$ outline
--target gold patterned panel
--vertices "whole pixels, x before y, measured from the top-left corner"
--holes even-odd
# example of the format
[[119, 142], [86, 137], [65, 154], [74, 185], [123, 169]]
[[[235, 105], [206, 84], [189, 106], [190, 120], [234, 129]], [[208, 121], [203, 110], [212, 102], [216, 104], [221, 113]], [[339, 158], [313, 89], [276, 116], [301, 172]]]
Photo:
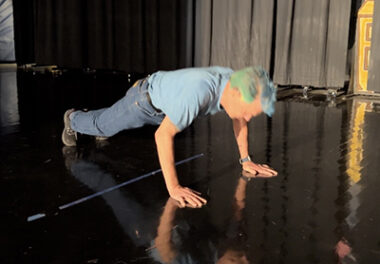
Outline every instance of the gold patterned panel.
[[357, 66], [356, 70], [357, 78], [357, 83], [355, 88], [355, 92], [367, 92], [368, 71], [369, 65], [370, 51], [372, 35], [372, 26], [374, 7], [374, 0], [368, 0], [363, 3], [361, 8], [359, 9], [357, 23]]

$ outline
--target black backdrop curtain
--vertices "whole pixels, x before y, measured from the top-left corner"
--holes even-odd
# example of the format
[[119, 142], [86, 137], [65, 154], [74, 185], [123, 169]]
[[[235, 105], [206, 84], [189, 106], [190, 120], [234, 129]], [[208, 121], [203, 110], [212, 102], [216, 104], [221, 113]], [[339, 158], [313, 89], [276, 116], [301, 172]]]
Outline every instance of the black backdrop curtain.
[[375, 1], [373, 26], [372, 35], [370, 61], [368, 77], [368, 91], [374, 91], [380, 94], [380, 4], [379, 0]]
[[[236, 69], [249, 65], [263, 65], [271, 74], [275, 83], [282, 85], [308, 85], [316, 87], [342, 87], [347, 79], [347, 53], [349, 46], [349, 32], [352, 4], [361, 0], [241, 0], [237, 1], [225, 0], [80, 0], [36, 0], [26, 1], [32, 11], [21, 9], [20, 0], [14, 0], [15, 5], [16, 49], [16, 58], [19, 63], [30, 60], [32, 54], [36, 64], [54, 64], [62, 67], [79, 68], [111, 69], [142, 73], [193, 66], [223, 65]], [[25, 20], [16, 19], [26, 12]], [[17, 30], [17, 26], [23, 25], [25, 30]], [[26, 18], [31, 24], [25, 23]]]
[[196, 66], [220, 65], [229, 66], [235, 69], [241, 68], [248, 65], [262, 65], [266, 70], [270, 68], [272, 49], [273, 15], [274, 11], [274, 0], [241, 0], [237, 1], [223, 0], [197, 0], [196, 5], [196, 15], [195, 46], [194, 62]]
[[36, 10], [35, 23], [35, 33], [36, 44], [35, 52], [37, 64], [55, 64], [62, 67], [77, 68], [113, 69], [131, 72], [152, 72], [159, 69], [171, 69], [192, 66], [192, 19], [193, 13], [192, 0], [163, 0], [159, 1], [141, 0], [110, 0], [106, 1], [98, 0], [35, 0]]
[[283, 85], [308, 85], [316, 87], [343, 87], [346, 78], [346, 65], [348, 45], [348, 37], [350, 20], [351, 0], [305, 0], [301, 1], [289, 0], [241, 0], [237, 1], [223, 0], [197, 0], [196, 5], [195, 65], [202, 66], [216, 64], [230, 66], [235, 69], [254, 64], [263, 65], [268, 71], [273, 72], [274, 82]]
[[280, 0], [278, 4], [276, 39], [276, 49], [274, 69], [274, 78], [276, 83], [285, 84], [308, 85], [318, 87], [343, 87], [344, 82], [347, 78], [346, 73], [346, 65], [348, 45], [348, 38], [350, 19], [351, 0], [305, 0], [301, 1], [289, 0]]
[[20, 64], [35, 63], [35, 46], [34, 30], [35, 26], [34, 21], [34, 12], [35, 10], [34, 5], [34, 1], [12, 0], [13, 4], [14, 31], [15, 45], [15, 54], [17, 63]]

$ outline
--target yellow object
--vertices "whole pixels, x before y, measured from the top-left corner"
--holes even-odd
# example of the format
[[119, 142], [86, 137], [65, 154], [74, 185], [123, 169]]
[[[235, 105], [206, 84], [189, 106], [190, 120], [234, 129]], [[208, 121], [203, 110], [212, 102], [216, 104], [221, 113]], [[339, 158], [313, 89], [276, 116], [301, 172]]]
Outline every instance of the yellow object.
[[357, 83], [355, 89], [356, 92], [367, 92], [368, 70], [369, 66], [370, 52], [372, 33], [372, 26], [374, 7], [374, 0], [366, 0], [362, 5], [358, 12], [357, 27], [357, 63], [356, 73], [357, 75]]
[[365, 114], [367, 103], [358, 102], [354, 101], [353, 112], [353, 119], [351, 122], [351, 132], [349, 138], [349, 151], [347, 155], [348, 156], [347, 163], [347, 173], [352, 182], [355, 183], [359, 182], [361, 178], [361, 173], [362, 167], [361, 163], [363, 159], [363, 154], [364, 130], [364, 126]]

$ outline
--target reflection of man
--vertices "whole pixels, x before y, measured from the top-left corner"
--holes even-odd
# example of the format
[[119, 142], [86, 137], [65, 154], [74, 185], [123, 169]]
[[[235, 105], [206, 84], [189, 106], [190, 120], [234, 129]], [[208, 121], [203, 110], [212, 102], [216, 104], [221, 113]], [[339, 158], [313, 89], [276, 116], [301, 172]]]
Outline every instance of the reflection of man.
[[[222, 264], [231, 263], [240, 263], [242, 264], [251, 263], [252, 260], [248, 260], [246, 253], [247, 237], [243, 223], [243, 210], [245, 206], [246, 189], [249, 180], [258, 176], [243, 172], [243, 176], [239, 179], [235, 193], [233, 205], [234, 211], [232, 220], [223, 234], [218, 233], [206, 220], [202, 222], [203, 227], [196, 227], [194, 232], [191, 228], [191, 223], [183, 222], [177, 223], [175, 217], [177, 211], [181, 204], [170, 198], [168, 200], [161, 216], [155, 240], [155, 248], [151, 253], [152, 257], [157, 261], [164, 263], [218, 263]], [[199, 233], [204, 237], [198, 237]], [[191, 243], [186, 247], [183, 245]], [[205, 232], [199, 232], [200, 229]]]
[[[149, 245], [153, 237], [154, 231], [156, 226], [154, 221], [155, 215], [138, 203], [134, 197], [128, 194], [128, 192], [122, 192], [119, 188], [103, 196], [102, 197], [112, 211], [115, 217], [125, 233], [133, 242], [135, 246], [144, 246]], [[62, 151], [65, 159], [65, 166], [75, 178], [77, 180], [95, 192], [117, 185], [113, 175], [103, 170], [97, 163], [78, 157], [79, 156], [75, 148], [63, 147]], [[96, 153], [91, 157], [98, 162], [107, 162], [107, 164], [112, 164], [113, 160], [112, 160], [100, 153]]]
[[274, 170], [251, 161], [248, 151], [248, 128], [247, 123], [253, 117], [263, 112], [270, 116], [274, 111], [274, 106], [276, 91], [265, 70], [259, 67], [251, 67], [235, 72], [228, 68], [218, 67], [209, 67], [207, 68], [191, 68], [165, 72], [161, 71], [154, 73], [148, 78], [139, 81], [130, 89], [125, 96], [109, 108], [86, 112], [70, 110], [66, 111], [64, 118], [65, 127], [62, 134], [63, 143], [68, 146], [76, 145], [76, 132], [96, 136], [109, 137], [122, 130], [140, 127], [146, 124], [159, 125], [155, 137], [159, 159], [167, 189], [171, 197], [180, 202], [182, 206], [189, 204], [198, 208], [207, 202], [198, 192], [180, 185], [175, 167], [174, 150], [174, 138], [176, 134], [190, 125], [196, 117], [213, 114], [224, 110], [233, 122], [233, 127], [240, 154], [240, 162], [244, 170], [255, 174], [259, 173], [269, 176], [278, 174]]

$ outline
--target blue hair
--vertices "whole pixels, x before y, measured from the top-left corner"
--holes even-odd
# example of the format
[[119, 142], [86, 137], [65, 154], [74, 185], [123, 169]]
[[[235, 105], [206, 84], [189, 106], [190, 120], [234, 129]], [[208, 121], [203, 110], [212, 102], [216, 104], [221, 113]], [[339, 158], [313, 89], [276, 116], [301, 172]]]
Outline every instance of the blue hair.
[[231, 85], [233, 89], [238, 89], [242, 97], [242, 100], [249, 103], [253, 101], [257, 95], [257, 85], [260, 85], [261, 89], [261, 97], [260, 99], [263, 111], [265, 113], [271, 117], [275, 110], [276, 93], [276, 89], [270, 79], [268, 73], [260, 66], [255, 67], [248, 67], [235, 72], [231, 75], [230, 80]]
[[260, 72], [259, 78], [260, 82], [261, 91], [261, 95], [260, 99], [262, 107], [264, 113], [271, 117], [275, 111], [276, 93], [276, 88], [273, 83], [270, 79], [267, 72], [261, 67], [260, 66], [258, 72]]

